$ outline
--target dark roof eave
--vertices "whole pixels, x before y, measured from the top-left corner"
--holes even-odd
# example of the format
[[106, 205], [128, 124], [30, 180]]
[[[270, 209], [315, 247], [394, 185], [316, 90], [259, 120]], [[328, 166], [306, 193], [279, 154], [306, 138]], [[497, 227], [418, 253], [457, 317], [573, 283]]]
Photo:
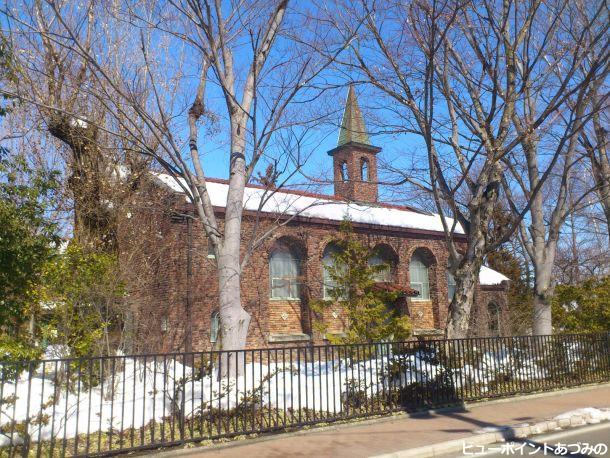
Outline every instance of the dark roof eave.
[[342, 149], [349, 147], [355, 147], [366, 150], [371, 153], [376, 154], [382, 150], [382, 148], [362, 143], [352, 141], [338, 146], [328, 151], [327, 154], [332, 157], [336, 152]]
[[509, 280], [505, 280], [498, 284], [489, 285], [487, 284], [480, 284], [480, 288], [485, 291], [504, 291], [508, 289], [509, 285]]

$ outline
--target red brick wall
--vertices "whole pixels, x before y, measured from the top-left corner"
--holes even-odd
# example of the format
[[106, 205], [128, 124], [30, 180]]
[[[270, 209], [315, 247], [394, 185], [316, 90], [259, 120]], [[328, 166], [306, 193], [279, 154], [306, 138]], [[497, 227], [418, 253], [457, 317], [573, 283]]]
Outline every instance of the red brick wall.
[[[378, 198], [378, 186], [376, 153], [365, 147], [352, 144], [348, 144], [333, 150], [333, 163], [335, 195], [351, 201], [377, 202]], [[368, 181], [363, 181], [361, 175], [361, 161], [365, 159], [368, 163]], [[341, 168], [343, 163], [346, 164], [348, 172], [348, 181], [342, 180]]]
[[[183, 196], [175, 195], [169, 199], [148, 199], [144, 197], [141, 209], [122, 221], [120, 242], [122, 262], [130, 272], [127, 301], [131, 307], [135, 331], [133, 349], [144, 352], [161, 351], [182, 351], [186, 346], [185, 340], [191, 326], [192, 350], [207, 350], [213, 348], [210, 339], [210, 322], [212, 312], [217, 309], [218, 284], [214, 260], [208, 258], [207, 240], [200, 222], [196, 219], [171, 218], [172, 211], [153, 210], [162, 202], [166, 208], [177, 208], [181, 214], [190, 211]], [[270, 334], [308, 334], [315, 343], [322, 343], [324, 338], [312, 329], [313, 314], [308, 307], [309, 300], [322, 297], [322, 257], [326, 245], [338, 236], [339, 223], [307, 219], [295, 220], [278, 229], [254, 254], [242, 275], [242, 299], [244, 307], [252, 315], [247, 344], [251, 348], [281, 345], [269, 342]], [[409, 261], [415, 250], [419, 250], [429, 262], [431, 301], [407, 300], [403, 310], [410, 315], [414, 329], [425, 330], [443, 329], [446, 321], [448, 304], [446, 270], [448, 256], [442, 234], [430, 234], [378, 226], [374, 227], [354, 223], [354, 231], [362, 241], [372, 248], [382, 243], [396, 254], [395, 282], [405, 285], [409, 285]], [[270, 299], [269, 271], [268, 265], [269, 253], [278, 239], [297, 246], [303, 257], [303, 284], [301, 301], [279, 301]], [[331, 311], [325, 314], [329, 332], [339, 332], [345, 327], [345, 318], [338, 307], [338, 317], [334, 318]], [[249, 240], [255, 227], [253, 218], [246, 213], [243, 224], [244, 240]], [[261, 233], [275, 220], [261, 222], [257, 233]], [[489, 299], [487, 293], [478, 290], [477, 295], [484, 301]], [[191, 275], [188, 274], [189, 230], [190, 242]], [[301, 340], [289, 345], [304, 344]], [[218, 215], [222, 221], [222, 211]]]
[[511, 327], [509, 321], [510, 317], [508, 308], [507, 291], [508, 285], [503, 284], [491, 286], [479, 286], [476, 292], [475, 301], [471, 315], [469, 327], [469, 334], [474, 337], [485, 336], [492, 336], [490, 329], [490, 320], [494, 318], [489, 314], [489, 304], [494, 303], [499, 307], [498, 328], [496, 335], [506, 336], [511, 334]]

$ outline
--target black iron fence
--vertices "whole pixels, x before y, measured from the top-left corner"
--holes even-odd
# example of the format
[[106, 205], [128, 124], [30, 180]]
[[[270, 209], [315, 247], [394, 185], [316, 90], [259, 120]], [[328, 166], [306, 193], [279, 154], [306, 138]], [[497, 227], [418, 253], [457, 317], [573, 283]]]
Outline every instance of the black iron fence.
[[231, 436], [259, 433], [405, 410], [429, 409], [472, 401], [610, 380], [610, 334], [588, 334], [583, 335], [529, 336], [301, 347], [247, 350], [235, 352], [208, 352], [29, 361], [16, 363], [0, 362], [0, 456], [49, 456], [106, 455]]

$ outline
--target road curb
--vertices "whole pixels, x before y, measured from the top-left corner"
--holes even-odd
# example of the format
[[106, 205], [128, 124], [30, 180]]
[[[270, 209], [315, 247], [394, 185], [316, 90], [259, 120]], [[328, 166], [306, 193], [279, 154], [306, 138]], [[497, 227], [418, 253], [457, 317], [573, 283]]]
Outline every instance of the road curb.
[[[166, 458], [178, 456], [186, 456], [208, 452], [216, 450], [238, 447], [250, 444], [309, 434], [346, 428], [356, 427], [399, 420], [406, 417], [415, 418], [432, 414], [439, 414], [464, 411], [466, 409], [474, 409], [484, 406], [530, 399], [535, 399], [555, 396], [562, 394], [578, 393], [610, 386], [610, 383], [595, 383], [585, 385], [536, 393], [519, 395], [510, 397], [463, 403], [461, 405], [414, 412], [398, 412], [370, 418], [355, 419], [350, 421], [341, 421], [325, 425], [314, 425], [310, 427], [278, 433], [266, 433], [241, 439], [234, 438], [217, 441], [203, 440], [179, 446], [138, 452], [134, 455], [153, 455], [157, 458]], [[494, 441], [474, 445], [484, 445], [505, 439], [501, 432], [478, 434], [472, 437], [485, 437], [489, 434], [494, 434]], [[433, 444], [429, 446], [421, 447], [423, 449], [459, 441], [461, 450], [463, 439], [459, 439], [443, 443]], [[380, 456], [400, 456], [390, 454]], [[420, 456], [418, 455], [399, 455], [403, 456]], [[450, 450], [442, 453], [448, 453], [453, 450]], [[429, 454], [425, 456], [435, 456]]]
[[[464, 444], [475, 446], [488, 445], [514, 439], [521, 439], [536, 435], [553, 432], [564, 431], [590, 424], [600, 424], [599, 420], [595, 419], [589, 414], [575, 414], [568, 418], [563, 418], [559, 420], [552, 419], [546, 420], [530, 425], [521, 425], [502, 427], [496, 432], [488, 432], [469, 436], [459, 439], [438, 443], [416, 448], [402, 450], [385, 454], [371, 456], [370, 458], [409, 458], [413, 457], [422, 458], [434, 457], [464, 450]], [[610, 423], [610, 421], [606, 421], [602, 423]]]

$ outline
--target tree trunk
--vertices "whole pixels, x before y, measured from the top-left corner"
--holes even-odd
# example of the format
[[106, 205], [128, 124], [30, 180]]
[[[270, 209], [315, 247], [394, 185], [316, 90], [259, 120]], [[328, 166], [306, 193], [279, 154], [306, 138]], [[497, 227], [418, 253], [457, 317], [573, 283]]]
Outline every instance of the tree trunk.
[[245, 349], [251, 316], [242, 306], [241, 299], [241, 272], [239, 258], [221, 250], [218, 261], [219, 295], [220, 333], [221, 349], [229, 352], [223, 353], [220, 364], [219, 377], [235, 378], [244, 369], [244, 354], [241, 350]]
[[222, 350], [235, 350], [245, 348], [249, 325], [251, 316], [242, 308], [241, 302], [239, 261], [236, 264], [230, 255], [221, 255], [218, 261], [219, 281], [219, 307], [221, 324]]
[[238, 375], [243, 368], [243, 351], [237, 351], [233, 354], [233, 350], [241, 350], [245, 349], [251, 315], [243, 308], [241, 300], [241, 235], [243, 208], [243, 196], [246, 183], [245, 162], [245, 116], [242, 115], [232, 122], [232, 149], [230, 169], [230, 180], [226, 208], [224, 226], [224, 239], [219, 251], [218, 267], [221, 334], [221, 350], [228, 350], [232, 353], [223, 355], [221, 375], [232, 377]]
[[109, 194], [108, 184], [103, 183], [105, 171], [103, 155], [98, 146], [98, 128], [92, 123], [87, 123], [68, 116], [52, 115], [48, 121], [48, 128], [50, 133], [69, 147], [72, 155], [68, 185], [73, 197], [74, 209], [74, 236], [84, 245], [89, 245], [93, 248], [112, 252], [116, 247], [116, 230], [113, 210], [111, 206], [112, 200]]
[[553, 255], [552, 259], [546, 259], [541, 262], [535, 262], [535, 277], [535, 281], [533, 311], [533, 327], [532, 331], [534, 335], [550, 335], [553, 333], [552, 322], [552, 314], [551, 299], [553, 291], [551, 273], [555, 258]]
[[489, 224], [492, 219], [494, 210], [497, 203], [501, 172], [502, 171], [500, 163], [496, 163], [487, 174], [489, 178], [486, 184], [481, 186], [468, 205], [470, 214], [469, 227], [465, 227], [468, 234], [468, 242], [466, 252], [462, 255], [457, 269], [454, 273], [456, 284], [456, 291], [449, 308], [449, 315], [446, 330], [446, 338], [467, 338], [470, 321], [470, 315], [474, 300], [475, 291], [480, 271], [484, 258], [488, 251]]
[[455, 276], [456, 284], [454, 296], [449, 307], [449, 313], [448, 322], [446, 328], [446, 337], [450, 339], [467, 337], [468, 333], [471, 309], [474, 302], [474, 296], [481, 263], [476, 260], [468, 260], [462, 263]]
[[536, 293], [534, 299], [534, 306], [533, 335], [548, 335], [552, 334], [552, 314], [550, 300], [549, 296]]
[[597, 142], [596, 148], [589, 148], [589, 154], [591, 158], [593, 175], [595, 179], [598, 189], [599, 198], [605, 214], [609, 240], [610, 243], [610, 160], [607, 154], [607, 131], [602, 125], [597, 114], [593, 119], [594, 131]]
[[[604, 164], [600, 169], [595, 171], [597, 176], [598, 193], [601, 205], [603, 209], [606, 221], [609, 240], [610, 244], [610, 162], [607, 162], [607, 157], [602, 159], [599, 163]], [[606, 162], [603, 162], [605, 158]]]
[[555, 260], [555, 244], [552, 240], [549, 245], [545, 249], [541, 247], [534, 247], [544, 251], [544, 257], [540, 256], [534, 259], [535, 276], [533, 322], [533, 335], [549, 335], [553, 333], [551, 299], [554, 287], [552, 279], [552, 271]]

